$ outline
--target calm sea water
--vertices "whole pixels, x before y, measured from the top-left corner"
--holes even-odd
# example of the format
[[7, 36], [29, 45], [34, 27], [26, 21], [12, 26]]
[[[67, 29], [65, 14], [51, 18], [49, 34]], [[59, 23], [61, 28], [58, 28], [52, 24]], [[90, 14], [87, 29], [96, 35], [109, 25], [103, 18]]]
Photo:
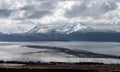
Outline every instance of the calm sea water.
[[21, 46], [28, 45], [35, 45], [50, 46], [65, 47], [66, 48], [77, 49], [80, 50], [78, 49], [82, 50], [80, 49], [90, 51], [97, 53], [109, 54], [114, 55], [119, 55], [120, 57], [120, 43], [118, 42], [89, 42], [75, 41], [70, 41], [66, 42], [62, 41], [44, 41], [42, 42], [0, 42], [0, 46], [5, 46], [3, 47], [8, 46], [6, 47], [13, 45], [23, 45]]

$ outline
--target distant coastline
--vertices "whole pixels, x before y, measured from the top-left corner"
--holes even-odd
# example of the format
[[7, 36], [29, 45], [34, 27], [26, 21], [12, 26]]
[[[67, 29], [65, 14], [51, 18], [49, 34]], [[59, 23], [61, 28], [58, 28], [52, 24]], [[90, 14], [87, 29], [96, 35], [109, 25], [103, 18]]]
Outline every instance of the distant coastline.
[[29, 34], [25, 33], [21, 34], [23, 33], [19, 34], [0, 34], [0, 41], [5, 41], [16, 42], [31, 41], [85, 41], [100, 42], [120, 42], [120, 33], [118, 32], [75, 32], [70, 34], [66, 34], [58, 33], [52, 32], [54, 33], [47, 33], [49, 34], [45, 33], [47, 34], [39, 33]]

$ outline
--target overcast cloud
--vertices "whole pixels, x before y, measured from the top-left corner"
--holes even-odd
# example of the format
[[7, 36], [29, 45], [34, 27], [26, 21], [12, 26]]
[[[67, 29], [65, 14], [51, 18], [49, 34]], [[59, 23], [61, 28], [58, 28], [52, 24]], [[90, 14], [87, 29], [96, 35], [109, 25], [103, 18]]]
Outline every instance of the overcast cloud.
[[115, 10], [117, 7], [116, 3], [114, 2], [109, 1], [105, 2], [100, 1], [102, 2], [96, 1], [97, 2], [93, 1], [95, 2], [88, 1], [84, 2], [86, 1], [77, 1], [81, 3], [75, 5], [71, 7], [71, 9], [66, 10], [65, 16], [66, 15], [68, 17], [76, 17], [83, 16], [81, 17], [92, 16], [92, 17], [96, 16], [94, 17], [98, 16], [99, 18], [99, 16], [104, 14], [108, 12], [109, 11]]
[[100, 28], [104, 27], [110, 29], [114, 29], [118, 31], [120, 31], [119, 20], [120, 22], [120, 1], [118, 0], [72, 0], [53, 0], [55, 1], [49, 0], [1, 0], [0, 3], [0, 27], [4, 27], [5, 28], [1, 28], [0, 31], [8, 30], [10, 24], [11, 26], [10, 28], [14, 29], [14, 27], [22, 28], [26, 27], [27, 29], [24, 30], [28, 30], [28, 28], [31, 28], [35, 25], [40, 23], [41, 24], [50, 24], [65, 23], [65, 21], [68, 25], [68, 23], [81, 22], [82, 22], [91, 27]]

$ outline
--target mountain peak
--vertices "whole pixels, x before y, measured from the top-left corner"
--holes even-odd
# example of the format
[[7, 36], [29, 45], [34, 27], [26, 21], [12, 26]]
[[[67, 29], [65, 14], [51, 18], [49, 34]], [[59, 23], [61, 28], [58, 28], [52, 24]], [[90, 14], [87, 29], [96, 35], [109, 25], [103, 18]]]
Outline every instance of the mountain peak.
[[55, 24], [43, 25], [39, 24], [34, 27], [29, 31], [27, 32], [30, 33], [50, 33], [54, 31], [58, 33], [64, 33], [68, 34], [74, 32], [81, 31], [79, 32], [91, 31], [92, 29], [91, 28], [87, 26], [82, 23], [64, 23], [66, 24], [62, 23], [64, 24]]

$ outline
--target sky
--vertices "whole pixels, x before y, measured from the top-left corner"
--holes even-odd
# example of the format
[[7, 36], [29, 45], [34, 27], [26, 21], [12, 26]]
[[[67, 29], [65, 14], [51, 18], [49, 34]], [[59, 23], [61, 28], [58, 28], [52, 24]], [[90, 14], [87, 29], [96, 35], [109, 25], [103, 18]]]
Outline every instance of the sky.
[[120, 31], [120, 0], [0, 0], [0, 32], [6, 32], [4, 33], [11, 32], [20, 32], [27, 31], [33, 28], [34, 26], [39, 24], [44, 25], [53, 25], [54, 27], [54, 24], [69, 24], [74, 23], [81, 22], [88, 26], [92, 28], [101, 29], [106, 29], [111, 30]]

